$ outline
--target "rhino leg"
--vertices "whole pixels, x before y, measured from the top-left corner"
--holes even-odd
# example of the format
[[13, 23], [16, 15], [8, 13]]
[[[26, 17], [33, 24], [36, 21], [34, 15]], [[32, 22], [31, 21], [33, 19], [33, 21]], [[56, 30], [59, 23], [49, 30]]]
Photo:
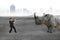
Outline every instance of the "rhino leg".
[[49, 30], [50, 33], [54, 32], [53, 31], [53, 27], [50, 27]]
[[53, 26], [49, 25], [51, 26], [48, 26], [48, 28], [47, 32], [52, 33], [53, 31]]
[[47, 31], [48, 33], [49, 31], [49, 26]]

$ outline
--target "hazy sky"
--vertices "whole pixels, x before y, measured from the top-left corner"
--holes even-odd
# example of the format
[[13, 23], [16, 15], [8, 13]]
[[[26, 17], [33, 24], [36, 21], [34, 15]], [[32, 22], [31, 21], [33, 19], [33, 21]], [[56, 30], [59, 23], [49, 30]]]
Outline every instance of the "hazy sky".
[[16, 9], [20, 9], [27, 8], [29, 10], [35, 11], [39, 12], [42, 7], [44, 10], [48, 10], [51, 6], [53, 9], [60, 9], [60, 0], [0, 0], [0, 9], [9, 9], [10, 5], [14, 4], [16, 7]]
[[13, 4], [15, 5], [18, 10], [18, 8], [22, 8], [35, 9], [41, 9], [39, 8], [47, 9], [51, 7], [54, 9], [60, 9], [60, 0], [0, 0], [0, 8], [4, 8], [2, 9], [6, 8], [4, 9], [9, 9], [9, 6]]

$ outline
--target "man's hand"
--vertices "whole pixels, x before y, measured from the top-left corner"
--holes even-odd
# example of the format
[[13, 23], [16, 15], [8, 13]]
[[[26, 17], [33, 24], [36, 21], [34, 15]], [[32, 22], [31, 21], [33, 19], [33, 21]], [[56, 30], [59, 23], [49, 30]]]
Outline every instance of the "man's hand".
[[14, 23], [16, 23], [16, 19], [14, 19]]

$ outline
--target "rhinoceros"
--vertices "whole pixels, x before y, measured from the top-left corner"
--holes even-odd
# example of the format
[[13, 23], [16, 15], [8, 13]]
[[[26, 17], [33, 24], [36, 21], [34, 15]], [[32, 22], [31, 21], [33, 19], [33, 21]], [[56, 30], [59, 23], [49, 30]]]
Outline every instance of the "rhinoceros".
[[46, 14], [41, 17], [41, 20], [40, 18], [35, 16], [35, 15], [34, 13], [34, 18], [37, 25], [38, 22], [39, 25], [44, 24], [46, 25], [48, 29], [47, 32], [48, 32], [52, 33], [53, 31], [54, 26], [56, 28], [60, 28], [59, 25], [60, 27], [60, 19], [57, 17], [50, 14]]

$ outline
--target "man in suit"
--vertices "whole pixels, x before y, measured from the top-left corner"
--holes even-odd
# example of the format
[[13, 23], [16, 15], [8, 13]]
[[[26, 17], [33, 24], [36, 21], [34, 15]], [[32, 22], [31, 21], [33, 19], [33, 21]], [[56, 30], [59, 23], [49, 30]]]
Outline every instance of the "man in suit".
[[16, 29], [14, 25], [15, 20], [13, 18], [9, 18], [10, 29], [9, 32], [10, 34], [13, 28], [16, 34], [17, 33]]

